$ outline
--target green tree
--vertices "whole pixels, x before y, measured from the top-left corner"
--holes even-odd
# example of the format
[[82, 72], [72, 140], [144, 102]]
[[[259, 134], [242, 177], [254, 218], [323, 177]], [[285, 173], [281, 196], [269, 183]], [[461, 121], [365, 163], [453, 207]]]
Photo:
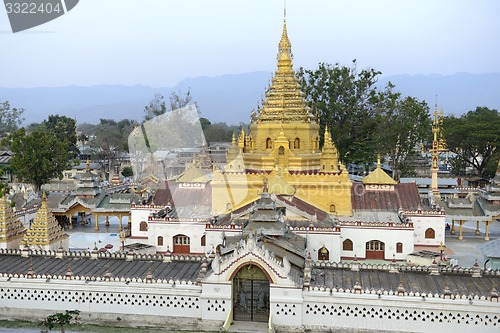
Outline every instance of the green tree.
[[189, 88], [185, 94], [180, 91], [178, 92], [171, 92], [169, 99], [169, 104], [168, 109], [164, 98], [161, 94], [155, 94], [153, 98], [147, 106], [145, 107], [144, 112], [145, 112], [144, 121], [148, 121], [156, 117], [164, 114], [169, 111], [175, 110], [186, 106], [192, 104], [194, 104], [197, 108], [197, 103], [193, 101], [191, 93]]
[[225, 123], [215, 123], [207, 126], [203, 129], [205, 137], [208, 145], [215, 142], [231, 142], [233, 132], [236, 130]]
[[122, 171], [121, 173], [123, 177], [132, 177], [133, 175], [133, 168], [130, 166], [125, 166]]
[[500, 116], [497, 110], [486, 108], [488, 107], [477, 107], [475, 111], [470, 111], [460, 117], [450, 116], [444, 117], [443, 124], [443, 135], [448, 149], [469, 166], [473, 167], [478, 176], [485, 177], [493, 177], [496, 165], [500, 156]]
[[51, 179], [57, 177], [62, 179], [62, 173], [69, 165], [68, 161], [70, 156], [65, 143], [58, 140], [54, 133], [46, 131], [41, 128], [36, 129], [28, 135], [23, 127], [4, 139], [4, 144], [8, 145], [13, 153], [10, 166], [14, 174], [19, 178], [34, 185], [37, 190], [40, 190], [41, 186], [46, 183]]
[[300, 69], [298, 73], [299, 82], [312, 109], [317, 115], [319, 120], [321, 134], [327, 125], [341, 157], [344, 162], [362, 163], [372, 163], [377, 153], [388, 154], [396, 167], [413, 148], [428, 133], [429, 121], [428, 107], [426, 103], [411, 97], [402, 98], [401, 94], [395, 91], [395, 87], [390, 83], [384, 89], [380, 89], [375, 85], [381, 72], [371, 69], [364, 69], [358, 72], [356, 60], [354, 60], [351, 67], [321, 63], [316, 70]]
[[2, 137], [9, 133], [11, 133], [18, 129], [24, 119], [21, 115], [25, 112], [24, 108], [11, 108], [10, 103], [7, 101], [3, 102], [0, 102], [0, 137]]
[[153, 98], [150, 102], [145, 108], [144, 110], [145, 114], [144, 119], [146, 121], [153, 119], [153, 118], [163, 114], [166, 113], [167, 110], [164, 98], [161, 94], [155, 94]]
[[407, 165], [403, 165], [403, 161], [412, 154], [420, 142], [428, 136], [431, 123], [428, 106], [425, 101], [420, 101], [412, 97], [408, 97], [402, 98], [400, 93], [393, 91], [394, 86], [390, 83], [385, 91], [380, 93], [380, 100], [375, 117], [376, 121], [376, 130], [373, 134], [375, 138], [376, 146], [377, 150], [382, 154], [389, 156], [393, 169], [393, 178], [398, 179], [401, 177], [406, 177], [412, 174]]
[[67, 310], [63, 313], [56, 313], [52, 315], [47, 316], [44, 320], [39, 323], [40, 326], [44, 326], [51, 330], [56, 326], [60, 327], [61, 333], [65, 333], [65, 327], [69, 325], [74, 321], [76, 322], [79, 320], [78, 316], [81, 312], [78, 310]]
[[42, 124], [48, 132], [52, 132], [56, 136], [58, 140], [62, 142], [67, 146], [66, 150], [74, 157], [78, 153], [77, 142], [76, 123], [74, 119], [65, 116], [55, 115], [49, 115], [48, 119], [43, 122]]
[[116, 162], [122, 155], [124, 153], [128, 151], [128, 138], [134, 127], [134, 120], [124, 119], [118, 122], [111, 119], [101, 119], [99, 124], [95, 126], [93, 135], [94, 137], [90, 144], [92, 151], [93, 159], [99, 163], [107, 174], [116, 163]]

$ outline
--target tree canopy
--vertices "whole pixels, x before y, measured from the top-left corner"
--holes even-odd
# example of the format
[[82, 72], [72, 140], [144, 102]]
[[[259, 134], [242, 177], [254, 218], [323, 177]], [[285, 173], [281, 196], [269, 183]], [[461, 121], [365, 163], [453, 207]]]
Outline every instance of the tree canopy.
[[51, 331], [54, 327], [59, 326], [61, 333], [65, 333], [65, 326], [70, 325], [73, 321], [77, 322], [80, 318], [78, 316], [81, 312], [78, 310], [67, 310], [63, 313], [56, 313], [48, 316], [38, 324], [41, 326], [45, 326]]
[[128, 152], [128, 138], [134, 127], [135, 121], [128, 119], [117, 121], [110, 119], [101, 119], [99, 124], [96, 125], [93, 130], [93, 139], [90, 143], [92, 154], [92, 158], [96, 160], [103, 167], [105, 172], [109, 172], [122, 153]]
[[148, 121], [156, 117], [164, 114], [168, 111], [172, 111], [186, 106], [190, 104], [197, 104], [193, 100], [190, 90], [188, 90], [185, 94], [180, 91], [178, 92], [172, 92], [169, 96], [169, 104], [167, 109], [165, 100], [163, 95], [159, 94], [155, 94], [153, 98], [147, 106], [145, 107], [144, 112], [145, 112], [144, 121]]
[[377, 78], [382, 73], [371, 68], [358, 71], [355, 59], [351, 67], [320, 63], [317, 69], [312, 70], [300, 68], [297, 75], [306, 98], [319, 120], [321, 134], [327, 125], [341, 157], [344, 162], [360, 163], [369, 163], [374, 161], [377, 153], [386, 154], [392, 157], [393, 166], [397, 168], [399, 163], [408, 155], [417, 143], [425, 137], [430, 126], [429, 109], [425, 102], [412, 97], [403, 97], [399, 92], [395, 91], [395, 86], [389, 83], [387, 87], [380, 89], [376, 86]]
[[473, 167], [479, 177], [490, 177], [494, 175], [497, 164], [500, 157], [500, 116], [497, 110], [486, 108], [488, 107], [477, 107], [475, 111], [470, 111], [460, 117], [450, 116], [443, 118], [443, 135], [448, 149], [456, 155], [464, 164]]
[[49, 115], [48, 119], [41, 124], [46, 128], [47, 131], [54, 133], [58, 140], [65, 143], [70, 154], [75, 155], [78, 153], [77, 143], [76, 124], [75, 120], [71, 118], [65, 116], [55, 115]]
[[25, 112], [24, 108], [11, 108], [9, 101], [0, 102], [0, 137], [2, 137], [9, 133], [11, 133], [18, 129], [24, 119], [21, 115]]
[[22, 128], [9, 135], [4, 141], [10, 148], [13, 154], [10, 164], [14, 174], [20, 179], [33, 184], [37, 190], [40, 190], [41, 186], [53, 178], [62, 178], [62, 173], [69, 165], [71, 153], [68, 149], [67, 143], [58, 139], [56, 135], [52, 132], [47, 131], [40, 127], [34, 130], [29, 134]]

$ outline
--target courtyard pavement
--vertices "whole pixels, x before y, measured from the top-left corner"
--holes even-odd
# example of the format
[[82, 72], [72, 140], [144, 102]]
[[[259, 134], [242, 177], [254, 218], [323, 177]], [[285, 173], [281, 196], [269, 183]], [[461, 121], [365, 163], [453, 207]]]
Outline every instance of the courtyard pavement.
[[[485, 227], [485, 223], [480, 223], [480, 231], [481, 233], [478, 237], [475, 233], [476, 227], [476, 222], [466, 222], [463, 226], [463, 240], [458, 240], [459, 229], [458, 224], [455, 224], [456, 235], [451, 235], [449, 230], [446, 230], [445, 242], [448, 252], [448, 258], [457, 259], [459, 267], [472, 267], [477, 259], [478, 264], [482, 269], [484, 266], [485, 258], [479, 248], [477, 247], [488, 242], [484, 240]], [[500, 221], [498, 220], [490, 222], [489, 231], [490, 242], [500, 237]], [[489, 269], [489, 265], [485, 266]]]
[[[66, 230], [69, 236], [69, 248], [73, 251], [92, 251], [95, 245], [99, 249], [104, 248], [109, 244], [113, 246], [111, 249], [108, 249], [109, 252], [119, 251], [121, 246], [119, 227], [119, 218], [110, 216], [109, 218], [110, 226], [106, 227], [102, 217], [100, 220], [99, 225], [99, 231], [95, 231], [95, 224], [93, 216], [91, 222], [82, 226], [79, 222], [73, 224], [73, 230]], [[122, 224], [125, 228], [128, 222], [125, 216], [122, 220]]]

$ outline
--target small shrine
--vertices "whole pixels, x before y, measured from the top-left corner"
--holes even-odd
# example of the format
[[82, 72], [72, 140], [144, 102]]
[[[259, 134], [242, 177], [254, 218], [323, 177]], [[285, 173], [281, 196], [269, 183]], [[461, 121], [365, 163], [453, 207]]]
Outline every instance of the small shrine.
[[61, 248], [66, 251], [69, 249], [69, 236], [67, 235], [59, 224], [55, 217], [50, 211], [47, 206], [47, 200], [45, 192], [42, 197], [42, 203], [30, 227], [26, 232], [23, 241], [25, 245], [33, 249], [50, 250], [57, 250]]

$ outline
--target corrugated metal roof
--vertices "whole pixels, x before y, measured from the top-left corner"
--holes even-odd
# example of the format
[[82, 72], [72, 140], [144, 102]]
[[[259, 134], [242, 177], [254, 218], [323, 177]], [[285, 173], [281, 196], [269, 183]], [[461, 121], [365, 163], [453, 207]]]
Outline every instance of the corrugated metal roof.
[[475, 278], [468, 274], [453, 273], [436, 275], [432, 275], [428, 272], [406, 271], [402, 271], [398, 274], [391, 273], [386, 270], [376, 270], [362, 269], [358, 271], [353, 271], [349, 269], [332, 268], [314, 267], [312, 274], [313, 279], [310, 285], [317, 286], [324, 286], [348, 289], [352, 289], [358, 280], [363, 290], [369, 289], [393, 291], [397, 291], [401, 279], [405, 292], [433, 293], [444, 294], [445, 284], [447, 284], [451, 294], [489, 296], [493, 285], [500, 286], [500, 276], [483, 276], [479, 278]]
[[32, 267], [35, 274], [46, 275], [65, 275], [70, 264], [73, 276], [104, 277], [105, 273], [109, 270], [113, 277], [134, 278], [145, 278], [150, 268], [154, 278], [159, 279], [188, 280], [195, 281], [198, 275], [201, 266], [201, 262], [185, 261], [173, 261], [169, 263], [165, 263], [161, 261], [153, 261], [139, 260], [127, 261], [123, 259], [104, 259], [106, 258], [92, 259], [87, 257], [77, 258], [69, 258], [61, 259], [53, 257], [39, 256], [32, 256], [27, 258], [16, 255], [12, 255], [0, 254], [0, 272], [11, 274], [26, 274], [29, 270], [30, 262], [32, 263]]
[[373, 210], [396, 211], [400, 208], [408, 210], [416, 210], [421, 204], [420, 197], [416, 183], [402, 183], [394, 185], [394, 190], [365, 190], [364, 184], [358, 183], [354, 183], [352, 187], [351, 197], [353, 210]]

